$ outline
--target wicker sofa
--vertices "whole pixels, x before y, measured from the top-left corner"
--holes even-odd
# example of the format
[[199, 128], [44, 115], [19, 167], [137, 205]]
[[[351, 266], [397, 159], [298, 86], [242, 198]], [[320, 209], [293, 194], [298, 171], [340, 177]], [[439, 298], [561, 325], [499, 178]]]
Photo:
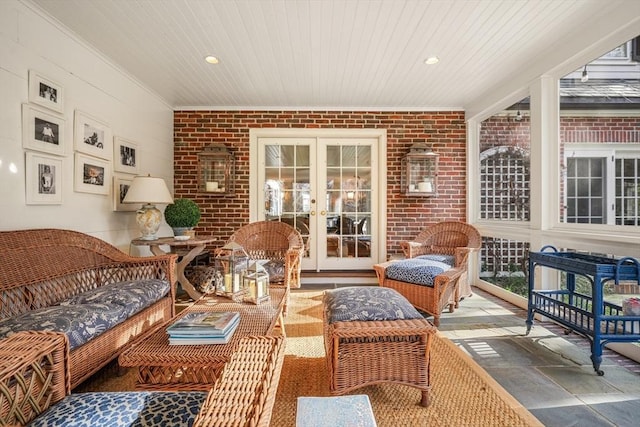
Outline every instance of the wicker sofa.
[[19, 426], [28, 424], [32, 426], [71, 425], [92, 427], [98, 425], [193, 426], [197, 427], [230, 426], [245, 426], [268, 427], [276, 395], [279, 377], [284, 357], [284, 337], [244, 337], [231, 359], [225, 366], [221, 375], [209, 392], [191, 391], [178, 392], [150, 391], [70, 393], [69, 373], [68, 340], [65, 334], [46, 332], [20, 332], [0, 341], [0, 426]]
[[70, 385], [73, 389], [116, 357], [133, 342], [174, 315], [175, 287], [175, 255], [136, 258], [128, 256], [113, 246], [97, 238], [75, 231], [56, 229], [32, 229], [0, 232], [0, 339], [23, 330], [41, 330], [65, 333], [69, 337], [71, 348], [69, 353]]

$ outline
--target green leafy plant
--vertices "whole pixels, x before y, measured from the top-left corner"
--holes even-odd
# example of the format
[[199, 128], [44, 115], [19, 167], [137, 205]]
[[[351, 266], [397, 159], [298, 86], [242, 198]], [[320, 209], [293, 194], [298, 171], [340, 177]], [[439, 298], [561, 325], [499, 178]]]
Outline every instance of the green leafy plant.
[[201, 215], [200, 207], [191, 199], [175, 199], [173, 204], [169, 204], [166, 208], [164, 212], [165, 219], [168, 225], [172, 227], [185, 227], [190, 228], [196, 226], [200, 219]]

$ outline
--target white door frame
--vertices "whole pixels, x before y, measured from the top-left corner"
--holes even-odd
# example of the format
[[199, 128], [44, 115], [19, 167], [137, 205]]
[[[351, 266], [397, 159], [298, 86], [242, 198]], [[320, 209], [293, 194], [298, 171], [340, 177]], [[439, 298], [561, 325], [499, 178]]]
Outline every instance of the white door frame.
[[[387, 129], [302, 129], [280, 128], [250, 128], [250, 155], [249, 159], [250, 165], [249, 194], [249, 218], [251, 222], [258, 220], [259, 204], [259, 196], [258, 179], [255, 173], [260, 170], [258, 163], [258, 138], [376, 138], [378, 142], [378, 185], [379, 193], [377, 210], [379, 218], [377, 233], [377, 249], [378, 259], [372, 259], [373, 264], [386, 261], [387, 219], [387, 202], [386, 198], [387, 190]], [[316, 198], [317, 194], [313, 193], [312, 197]]]

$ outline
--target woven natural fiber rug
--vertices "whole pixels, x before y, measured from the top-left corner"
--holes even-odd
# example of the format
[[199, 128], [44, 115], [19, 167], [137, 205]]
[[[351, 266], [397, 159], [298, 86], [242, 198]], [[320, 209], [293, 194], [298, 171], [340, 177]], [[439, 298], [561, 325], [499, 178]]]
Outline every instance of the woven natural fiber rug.
[[[447, 338], [439, 334], [434, 341], [432, 349], [432, 388], [430, 394], [430, 406], [426, 408], [419, 406], [420, 392], [412, 387], [389, 384], [369, 386], [356, 390], [352, 394], [368, 394], [378, 426], [539, 426], [543, 425], [469, 357]], [[291, 299], [289, 314], [285, 320], [285, 328], [287, 336], [286, 354], [271, 422], [272, 426], [295, 426], [297, 396], [329, 396], [328, 378], [324, 357], [324, 348], [322, 336], [322, 292], [293, 291]]]
[[[370, 386], [356, 390], [352, 394], [368, 394], [379, 427], [420, 426], [438, 427], [479, 426], [542, 426], [532, 415], [466, 354], [447, 338], [437, 335], [432, 348], [432, 388], [430, 394], [430, 406], [426, 408], [419, 406], [420, 392], [411, 387], [389, 384]], [[286, 354], [271, 422], [272, 427], [295, 427], [297, 400], [298, 396], [329, 396], [329, 390], [322, 334], [322, 291], [292, 291], [288, 315], [285, 319], [286, 343]], [[134, 390], [135, 385], [135, 369], [118, 372], [117, 365], [112, 364], [80, 386], [73, 392]]]

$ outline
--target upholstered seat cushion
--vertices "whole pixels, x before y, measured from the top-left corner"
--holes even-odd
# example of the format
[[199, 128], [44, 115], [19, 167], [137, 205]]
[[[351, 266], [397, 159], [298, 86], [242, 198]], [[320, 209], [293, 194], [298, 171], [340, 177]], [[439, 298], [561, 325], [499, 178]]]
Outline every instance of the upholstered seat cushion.
[[35, 419], [29, 426], [36, 427], [63, 426], [68, 427], [93, 427], [97, 426], [158, 427], [170, 426], [175, 427], [191, 427], [207, 395], [206, 392], [143, 392], [97, 392], [72, 394], [57, 403]]
[[122, 306], [125, 310], [127, 317], [131, 316], [153, 304], [169, 292], [170, 286], [168, 282], [160, 279], [145, 279], [120, 282], [102, 286], [97, 288], [74, 296], [65, 301], [60, 305], [70, 305], [100, 303]]
[[375, 321], [409, 319], [417, 319], [423, 317], [409, 302], [406, 298], [393, 289], [374, 286], [355, 286], [325, 291], [324, 301], [329, 323], [349, 321]]
[[115, 304], [95, 304], [60, 305], [47, 307], [35, 310], [0, 321], [0, 339], [17, 332], [30, 330], [59, 332], [64, 333], [68, 336], [71, 350], [78, 347], [128, 318], [124, 306]]
[[147, 279], [121, 282], [105, 285], [72, 297], [58, 305], [46, 307], [26, 312], [20, 315], [5, 319], [0, 321], [0, 339], [16, 332], [28, 330], [61, 332], [67, 334], [71, 350], [80, 346], [156, 302], [169, 292], [169, 282], [156, 279]]
[[435, 277], [452, 267], [448, 264], [437, 260], [418, 258], [410, 258], [412, 259], [403, 260], [393, 263], [386, 268], [385, 273], [387, 278], [403, 282], [427, 286], [433, 286]]

